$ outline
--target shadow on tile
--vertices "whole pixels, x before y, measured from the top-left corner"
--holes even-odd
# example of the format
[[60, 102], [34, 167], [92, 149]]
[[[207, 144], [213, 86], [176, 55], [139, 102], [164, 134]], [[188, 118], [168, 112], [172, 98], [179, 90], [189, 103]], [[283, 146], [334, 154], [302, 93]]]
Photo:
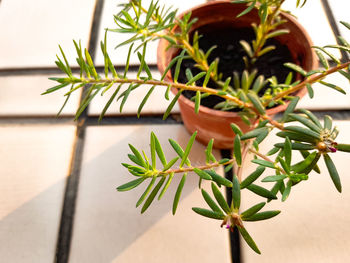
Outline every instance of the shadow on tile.
[[[56, 243], [61, 211], [58, 209], [49, 209], [53, 207], [60, 208], [62, 205], [65, 180], [60, 180], [30, 200], [3, 217], [0, 221], [0, 249], [1, 261], [14, 263], [29, 262], [41, 263], [53, 262], [56, 250]], [[12, 191], [19, 191], [17, 188]]]

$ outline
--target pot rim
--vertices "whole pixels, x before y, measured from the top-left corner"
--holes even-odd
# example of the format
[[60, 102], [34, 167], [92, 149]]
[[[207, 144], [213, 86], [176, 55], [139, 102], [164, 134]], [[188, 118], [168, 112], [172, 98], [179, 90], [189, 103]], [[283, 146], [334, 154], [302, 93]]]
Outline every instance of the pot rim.
[[[281, 11], [281, 15], [287, 20], [295, 26], [301, 31], [305, 38], [311, 51], [311, 68], [316, 68], [318, 64], [317, 56], [312, 48], [313, 44], [311, 38], [305, 29], [301, 25], [296, 18], [289, 14]], [[214, 109], [201, 105], [199, 106], [199, 112], [207, 114], [213, 116], [217, 116], [227, 118], [237, 118], [239, 112], [235, 112], [223, 111]], [[163, 53], [168, 44], [165, 39], [160, 39], [157, 49], [157, 67], [163, 74], [165, 67], [166, 69]], [[185, 14], [192, 11], [203, 7], [214, 6], [231, 3], [227, 0], [218, 0], [216, 1], [208, 2], [198, 5], [183, 12], [176, 17], [181, 17]], [[267, 115], [274, 115], [285, 110], [289, 102], [284, 103], [286, 104], [276, 106], [272, 108], [266, 110]], [[180, 95], [179, 100], [183, 103], [193, 108], [195, 107], [195, 103], [183, 95]], [[306, 87], [298, 91], [295, 95], [301, 98], [305, 95], [307, 91]], [[169, 69], [166, 75], [166, 79], [172, 81], [171, 73]], [[175, 88], [171, 88], [172, 93], [176, 95], [179, 90]]]

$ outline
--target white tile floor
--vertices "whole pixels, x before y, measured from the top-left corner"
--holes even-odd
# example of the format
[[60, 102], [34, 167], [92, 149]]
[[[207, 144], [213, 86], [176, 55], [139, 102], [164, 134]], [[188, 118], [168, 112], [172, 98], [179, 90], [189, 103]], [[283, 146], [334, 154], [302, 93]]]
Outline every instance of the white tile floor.
[[54, 67], [55, 55], [59, 52], [58, 43], [63, 47], [68, 57], [75, 58], [74, 47], [72, 39], [81, 40], [84, 47], [88, 45], [89, 34], [91, 26], [95, 0], [67, 0], [55, 1], [37, 0], [33, 1], [19, 0], [3, 0], [0, 7], [0, 34], [2, 37], [0, 43], [0, 68], [41, 67]]
[[342, 21], [350, 23], [350, 19], [349, 14], [347, 11], [347, 5], [349, 4], [347, 0], [338, 0], [336, 1], [332, 0], [334, 1], [329, 1], [330, 6], [334, 14], [335, 18], [337, 22], [337, 25], [339, 28], [341, 35], [347, 39], [349, 42], [350, 36], [350, 30], [345, 27], [338, 22], [341, 21]]
[[75, 127], [68, 125], [13, 125], [0, 127], [0, 154], [1, 158], [0, 173], [1, 178], [0, 191], [0, 257], [2, 262], [20, 263], [25, 262], [52, 262], [55, 254], [61, 209], [64, 195], [65, 182], [70, 164], [73, 144], [75, 139]]
[[[40, 95], [49, 88], [55, 86], [57, 83], [47, 79], [53, 75], [23, 75], [21, 76], [1, 76], [0, 79], [1, 86], [0, 93], [0, 116], [34, 116], [32, 115], [40, 116], [55, 116], [65, 101], [64, 94], [68, 91], [65, 89], [59, 90], [60, 95], [54, 94]], [[78, 107], [81, 94], [81, 90], [77, 90], [71, 95], [68, 103], [62, 112], [62, 115], [74, 115]], [[64, 75], [55, 74], [55, 77], [61, 77]]]
[[[87, 47], [95, 4], [95, 0], [47, 1], [1, 0], [0, 8], [0, 118], [0, 262], [20, 263], [25, 262], [50, 262], [54, 261], [66, 180], [69, 170], [76, 134], [76, 125], [61, 125], [54, 122], [54, 117], [64, 100], [63, 93], [41, 96], [42, 92], [54, 84], [46, 78], [56, 76], [36, 69], [54, 67], [55, 54], [59, 51], [58, 44], [62, 45], [70, 61], [74, 61], [75, 54], [72, 39], [82, 40], [82, 45]], [[169, 136], [185, 144], [189, 136], [181, 125], [156, 125], [128, 126], [120, 125], [114, 118], [115, 124], [100, 126], [87, 126], [86, 143], [82, 156], [83, 160], [71, 249], [70, 262], [198, 262], [198, 257], [205, 262], [230, 262], [229, 245], [227, 232], [219, 227], [220, 222], [205, 219], [195, 214], [189, 209], [193, 206], [200, 206], [204, 203], [197, 189], [197, 181], [189, 176], [176, 216], [171, 215], [172, 195], [175, 189], [171, 188], [162, 201], [154, 203], [143, 216], [135, 206], [140, 190], [136, 189], [127, 193], [118, 193], [114, 188], [128, 180], [127, 173], [119, 164], [126, 159], [127, 143], [131, 142], [145, 150], [148, 146], [149, 133], [152, 129], [165, 144]], [[249, 223], [248, 230], [257, 241], [263, 256], [257, 256], [242, 242], [243, 262], [315, 262], [346, 262], [349, 257], [349, 212], [349, 183], [346, 174], [349, 155], [337, 154], [335, 158], [343, 183], [343, 194], [336, 192], [327, 174], [315, 175], [309, 182], [295, 188], [287, 202], [282, 205], [282, 214], [269, 222]], [[316, 45], [324, 45], [336, 42], [320, 0], [308, 1], [306, 8], [295, 13], [310, 34]], [[350, 110], [349, 95], [344, 96], [330, 89], [317, 85], [314, 90], [319, 90], [314, 99], [304, 98], [299, 106], [317, 110]], [[102, 40], [104, 27], [113, 27], [112, 14], [116, 13], [115, 5], [121, 1], [105, 0], [100, 26], [98, 41]], [[163, 90], [157, 89], [154, 96], [145, 107], [144, 115], [159, 114], [168, 106], [163, 98]], [[336, 20], [346, 20], [349, 2], [345, 0], [328, 0]], [[112, 33], [108, 43], [114, 63], [122, 65], [125, 59], [125, 50], [112, 51], [119, 39]], [[134, 116], [146, 89], [142, 89], [125, 106], [124, 114]], [[107, 99], [100, 97], [90, 105], [88, 118], [98, 115]], [[182, 11], [205, 0], [181, 1], [167, 1]], [[341, 131], [340, 138], [349, 143], [350, 121], [338, 121]], [[64, 111], [64, 115], [73, 115], [78, 105], [80, 93], [76, 93]], [[7, 74], [4, 69], [34, 68], [34, 74]], [[349, 93], [349, 82], [336, 75], [330, 78]], [[193, 159], [199, 160], [203, 147], [196, 142]], [[156, 63], [154, 43], [148, 56], [148, 62]], [[107, 116], [118, 115], [118, 104], [113, 104]], [[248, 194], [242, 205], [247, 206], [253, 201]], [[101, 53], [97, 54], [96, 61], [99, 65], [103, 64]], [[30, 118], [30, 124], [16, 117]], [[348, 31], [341, 29], [343, 35], [350, 38]], [[52, 117], [48, 123], [43, 117]], [[132, 63], [139, 63], [133, 56]]]
[[[297, 18], [301, 25], [306, 29], [314, 43], [314, 45], [323, 47], [323, 46], [336, 43], [336, 40], [326, 16], [325, 12], [322, 5], [321, 0], [312, 0], [314, 1], [309, 1], [301, 8], [295, 8], [296, 1], [287, 1], [283, 4], [285, 9], [292, 12]], [[330, 51], [335, 55], [339, 55], [339, 51], [335, 50]], [[309, 15], [313, 13], [315, 15]]]

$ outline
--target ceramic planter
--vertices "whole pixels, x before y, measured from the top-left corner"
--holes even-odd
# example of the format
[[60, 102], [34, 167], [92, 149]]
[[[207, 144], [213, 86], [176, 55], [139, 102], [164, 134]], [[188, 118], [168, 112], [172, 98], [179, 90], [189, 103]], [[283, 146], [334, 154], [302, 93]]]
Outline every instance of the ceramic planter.
[[[240, 126], [243, 131], [247, 131], [251, 128], [242, 122], [237, 113], [220, 111], [201, 106], [197, 115], [194, 111], [194, 102], [181, 95], [178, 101], [183, 122], [188, 131], [192, 133], [197, 130], [198, 132], [197, 139], [206, 145], [210, 139], [214, 137], [214, 147], [221, 149], [233, 147], [233, 143], [234, 133], [230, 127], [230, 123], [235, 123]], [[247, 5], [239, 4], [232, 4], [227, 1], [214, 1], [196, 7], [190, 10], [193, 18], [197, 16], [198, 20], [192, 27], [192, 31], [204, 26], [219, 22], [227, 25], [228, 23], [232, 24], [233, 31], [227, 34], [234, 33], [234, 28], [244, 28], [251, 27], [251, 23], [259, 23], [259, 18], [257, 12], [252, 12], [239, 18], [235, 17], [245, 9]], [[281, 14], [282, 18], [288, 21], [279, 28], [288, 29], [290, 33], [274, 38], [283, 45], [287, 46], [291, 54], [294, 63], [299, 65], [307, 71], [314, 69], [318, 66], [317, 58], [312, 49], [312, 42], [306, 31], [302, 27], [293, 17], [287, 14]], [[157, 53], [157, 64], [161, 75], [169, 63], [180, 51], [174, 48], [167, 50], [168, 42], [162, 38], [159, 43]], [[268, 109], [266, 113], [272, 116], [286, 109], [287, 104]], [[301, 97], [307, 93], [305, 89], [299, 91], [296, 95]], [[173, 81], [170, 70], [166, 76], [166, 81]], [[177, 93], [177, 89], [172, 89], [173, 93]]]

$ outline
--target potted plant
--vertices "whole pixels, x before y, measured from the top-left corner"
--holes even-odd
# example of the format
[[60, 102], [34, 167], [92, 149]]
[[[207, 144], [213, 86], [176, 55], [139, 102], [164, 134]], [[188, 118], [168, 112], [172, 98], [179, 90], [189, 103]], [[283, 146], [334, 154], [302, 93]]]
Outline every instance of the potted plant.
[[[342, 44], [316, 48], [316, 53], [324, 68], [314, 69], [314, 56], [312, 51], [304, 63], [299, 64], [301, 55], [291, 55], [292, 60], [284, 64], [294, 73], [288, 73], [281, 82], [275, 75], [269, 76], [260, 75], [257, 66], [264, 56], [272, 53], [294, 26], [288, 27], [285, 19], [290, 17], [280, 11], [284, 0], [267, 0], [219, 1], [227, 11], [232, 4], [238, 10], [232, 18], [245, 17], [248, 26], [253, 22], [253, 39], [240, 39], [239, 44], [243, 52], [243, 70], [234, 72], [231, 76], [220, 75], [220, 62], [215, 57], [210, 61], [210, 55], [215, 49], [204, 50], [200, 48], [200, 38], [199, 34], [201, 22], [189, 12], [178, 17], [174, 11], [153, 2], [146, 9], [140, 0], [132, 0], [125, 4], [122, 11], [114, 18], [118, 28], [112, 31], [135, 34], [123, 44], [130, 44], [124, 75], [117, 74], [106, 50], [106, 40], [100, 45], [105, 58], [104, 76], [99, 75], [88, 52], [82, 50], [80, 44], [74, 42], [78, 56], [77, 61], [80, 67], [80, 76], [74, 75], [61, 48], [62, 59], [58, 57], [57, 65], [67, 76], [63, 78], [52, 78], [58, 85], [47, 90], [45, 94], [50, 93], [67, 86], [71, 87], [67, 94], [67, 101], [72, 92], [87, 85], [87, 93], [76, 115], [77, 119], [95, 96], [112, 88], [116, 88], [101, 114], [101, 119], [114, 99], [121, 99], [121, 110], [133, 91], [145, 84], [152, 84], [151, 88], [141, 103], [138, 112], [140, 113], [149, 96], [156, 87], [166, 87], [165, 98], [167, 98], [171, 89], [175, 90], [175, 97], [170, 102], [163, 117], [167, 117], [175, 103], [185, 91], [193, 91], [193, 112], [200, 112], [204, 98], [208, 96], [221, 98], [214, 108], [224, 111], [234, 110], [247, 125], [242, 128], [235, 123], [230, 123], [231, 139], [233, 146], [231, 158], [217, 160], [212, 153], [215, 140], [209, 139], [205, 153], [206, 159], [204, 165], [196, 166], [191, 163], [188, 157], [198, 132], [193, 133], [187, 145], [183, 149], [175, 140], [169, 139], [170, 144], [178, 156], [169, 161], [164, 154], [158, 139], [154, 132], [150, 136], [150, 157], [130, 144], [129, 164], [123, 164], [134, 179], [116, 189], [120, 191], [128, 191], [142, 184], [148, 184], [144, 192], [137, 202], [137, 206], [142, 205], [141, 213], [145, 212], [157, 196], [160, 200], [170, 185], [174, 176], [182, 176], [174, 197], [173, 214], [175, 214], [187, 174], [191, 172], [199, 177], [199, 187], [202, 180], [211, 180], [212, 194], [201, 188], [201, 193], [209, 208], [194, 207], [193, 211], [200, 215], [221, 221], [221, 225], [231, 230], [237, 228], [248, 245], [256, 252], [260, 251], [244, 225], [244, 221], [257, 221], [266, 220], [278, 215], [280, 211], [261, 211], [271, 201], [280, 198], [285, 202], [291, 191], [292, 187], [307, 180], [311, 171], [320, 172], [317, 164], [322, 158], [337, 190], [341, 192], [340, 178], [331, 156], [340, 152], [350, 152], [350, 145], [335, 141], [339, 131], [333, 124], [330, 116], [325, 116], [323, 124], [309, 111], [303, 109], [295, 111], [299, 98], [299, 92], [306, 89], [311, 97], [313, 92], [312, 84], [318, 82], [344, 93], [341, 88], [322, 80], [329, 75], [337, 71], [350, 80], [349, 66], [350, 62], [341, 62], [328, 52], [327, 48], [335, 48], [350, 52], [350, 45], [342, 38], [338, 38]], [[154, 79], [144, 58], [148, 42], [159, 38], [163, 41], [160, 46], [167, 44], [172, 55], [167, 56], [165, 64], [161, 64], [162, 78]], [[245, 211], [240, 210], [241, 191], [250, 191], [263, 200]], [[281, 142], [274, 145], [268, 153], [259, 152], [259, 144], [275, 129]], [[248, 176], [242, 179], [242, 160], [247, 153], [251, 153], [255, 157], [252, 161], [258, 168]], [[140, 63], [136, 79], [127, 78], [130, 54], [137, 51]], [[215, 168], [224, 165], [226, 171], [232, 169], [234, 173], [233, 179], [229, 180], [216, 173]], [[278, 119], [274, 119], [269, 113], [269, 109], [281, 105], [285, 113]], [[218, 188], [222, 186], [232, 193], [232, 200], [226, 200]], [[271, 190], [256, 184], [259, 177], [263, 183], [272, 184]], [[293, 152], [301, 152], [303, 161], [294, 161]], [[182, 68], [188, 58], [193, 60], [192, 65]], [[158, 53], [161, 60], [165, 60], [162, 47]], [[296, 6], [302, 6], [306, 1], [296, 0]], [[184, 83], [179, 83], [181, 73], [186, 78]], [[269, 176], [262, 175], [266, 169], [270, 172]], [[350, 29], [350, 24], [343, 21], [343, 25]], [[326, 58], [331, 59], [334, 65], [330, 66]], [[157, 166], [157, 157], [160, 161], [162, 167]], [[302, 36], [298, 36], [294, 42], [298, 42]], [[270, 38], [277, 41], [270, 44]], [[140, 46], [133, 45], [140, 40]], [[121, 91], [123, 85], [128, 87]]]
[[[281, 80], [287, 77], [289, 70], [282, 65], [287, 62], [293, 62], [307, 71], [310, 71], [318, 67], [317, 57], [312, 48], [312, 43], [307, 33], [291, 15], [284, 13], [273, 19], [273, 13], [267, 22], [265, 28], [259, 26], [260, 43], [252, 48], [248, 42], [256, 37], [253, 33], [252, 24], [258, 25], [260, 20], [258, 10], [254, 9], [245, 15], [241, 15], [247, 7], [244, 3], [233, 4], [229, 1], [214, 1], [194, 8], [179, 16], [183, 17], [191, 12], [191, 17], [198, 19], [187, 32], [190, 37], [194, 34], [201, 35], [201, 39], [195, 44], [186, 45], [186, 54], [191, 54], [200, 69], [195, 68], [194, 63], [183, 63], [182, 69], [184, 73], [187, 65], [198, 74], [202, 70], [209, 71], [209, 64], [218, 68], [218, 73], [224, 74], [221, 78], [216, 74], [212, 74], [211, 83], [207, 86], [220, 88], [221, 82], [231, 79], [229, 86], [234, 86], [235, 90], [242, 90], [245, 94], [250, 88], [246, 87], [255, 83], [246, 83], [244, 88], [238, 87], [244, 72], [248, 79], [257, 80], [267, 79], [273, 75]], [[220, 111], [205, 107], [201, 107], [195, 112], [195, 103], [181, 95], [178, 100], [181, 112], [182, 119], [187, 129], [192, 133], [197, 130], [198, 134], [196, 138], [206, 144], [214, 137], [214, 148], [233, 148], [232, 138], [234, 134], [230, 126], [231, 122], [237, 123], [244, 132], [248, 131], [251, 127], [250, 123], [246, 124], [241, 119], [243, 111], [235, 112], [227, 111], [231, 107], [238, 108], [228, 103], [220, 103], [216, 106], [223, 106]], [[162, 38], [158, 46], [158, 68], [162, 75], [170, 63], [179, 52], [179, 48], [174, 47], [168, 48], [169, 40]], [[180, 42], [186, 43], [186, 36], [176, 36], [182, 29], [175, 25], [167, 35]], [[267, 115], [271, 116], [284, 110], [289, 102], [285, 103], [267, 108]], [[251, 56], [248, 61], [250, 69], [244, 64], [243, 57], [248, 55], [247, 51]], [[197, 46], [205, 52], [212, 52], [206, 58], [201, 55]], [[173, 81], [172, 75], [169, 70], [165, 77], [166, 81]], [[185, 74], [181, 74], [181, 69], [179, 77], [183, 83], [187, 81]], [[300, 89], [296, 95], [302, 97], [307, 89]], [[232, 79], [233, 71], [236, 79]], [[198, 84], [203, 85], [200, 79]], [[257, 60], [252, 65], [252, 60]], [[177, 89], [172, 90], [177, 94]], [[268, 52], [275, 48], [274, 52]], [[216, 58], [220, 58], [217, 64]], [[266, 97], [272, 95], [266, 93]], [[214, 49], [210, 50], [214, 45]]]

